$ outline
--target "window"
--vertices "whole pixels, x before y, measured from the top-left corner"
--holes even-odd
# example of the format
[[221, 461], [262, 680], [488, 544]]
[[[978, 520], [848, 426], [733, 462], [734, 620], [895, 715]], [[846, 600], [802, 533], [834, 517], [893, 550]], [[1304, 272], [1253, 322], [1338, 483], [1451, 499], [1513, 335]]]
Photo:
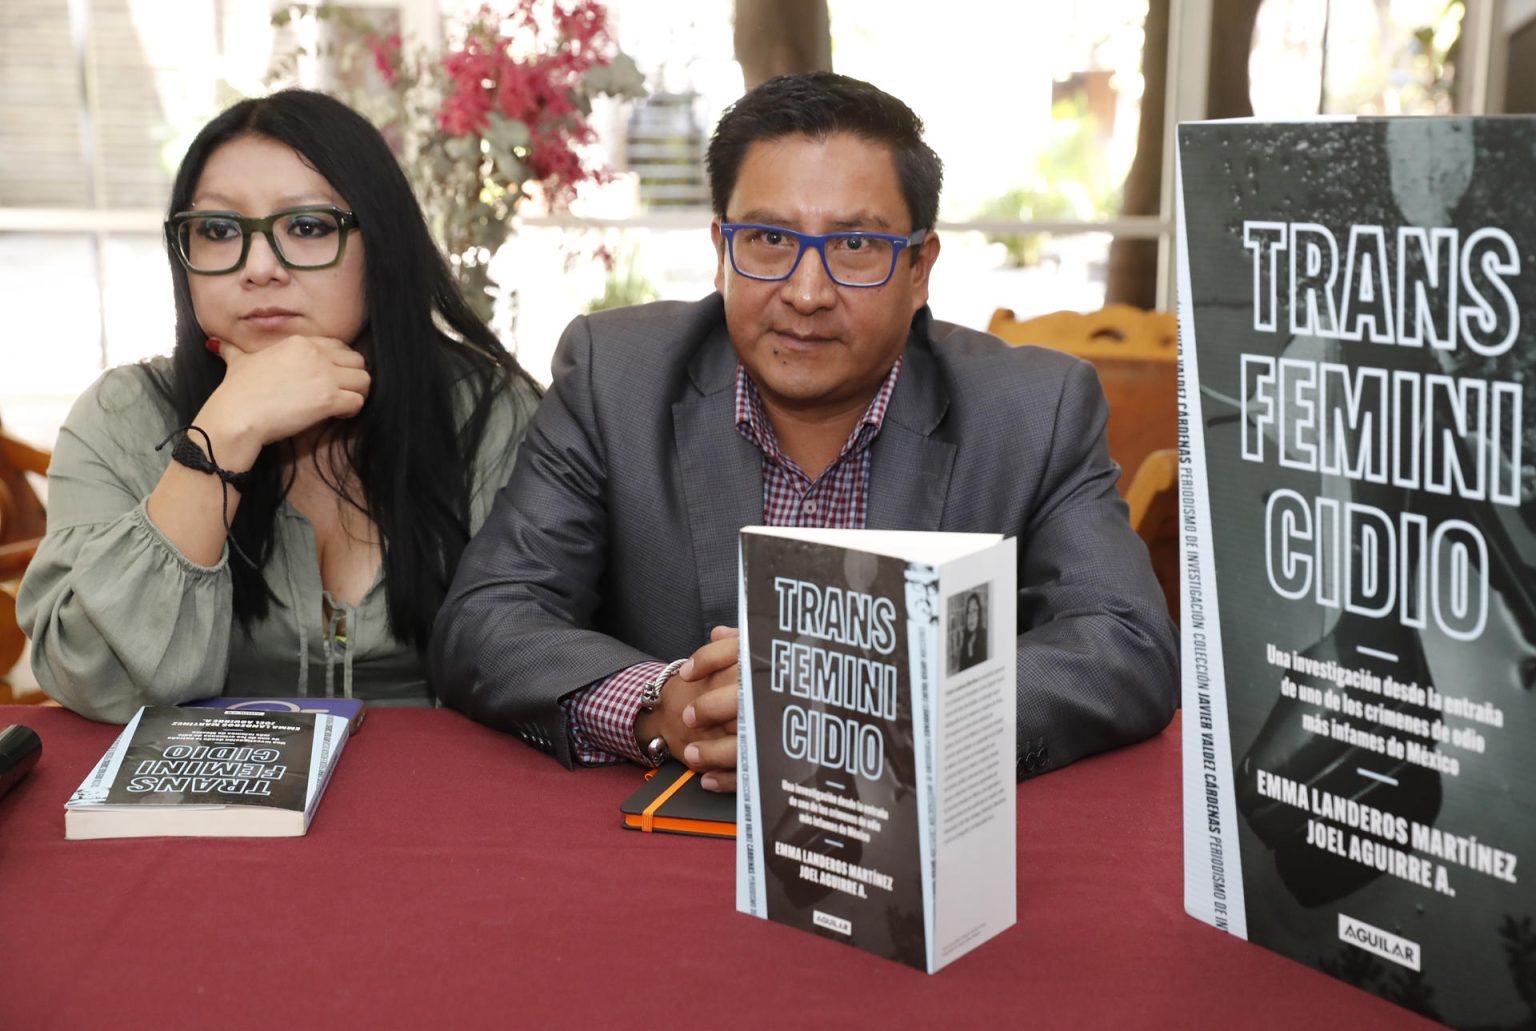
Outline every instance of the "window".
[[[191, 135], [235, 96], [261, 93], [274, 54], [319, 38], [324, 28], [310, 21], [274, 31], [269, 0], [220, 0], [170, 5], [157, 0], [8, 0], [0, 49], [0, 281], [13, 329], [0, 337], [0, 410], [13, 430], [47, 444], [75, 396], [104, 366], [163, 351], [171, 344], [171, 296], [159, 229], [171, 176]], [[1171, 240], [1171, 186], [1161, 215], [1123, 217], [1118, 194], [1134, 152], [1142, 105], [1141, 59], [1147, 0], [1107, 0], [1092, 4], [998, 4], [985, 0], [951, 0], [940, 18], [894, 18], [883, 0], [828, 0], [836, 69], [874, 82], [913, 104], [947, 166], [940, 226], [945, 247], [933, 281], [932, 303], [938, 317], [982, 328], [996, 306], [1029, 313], [1102, 304], [1110, 240], [1122, 236]], [[712, 290], [715, 264], [699, 156], [713, 122], [742, 89], [733, 54], [731, 6], [721, 0], [675, 0], [662, 10], [647, 0], [607, 0], [616, 36], [645, 72], [652, 94], [645, 102], [598, 106], [599, 150], [621, 174], [561, 215], [528, 210], [494, 268], [514, 290], [501, 307], [497, 325], [541, 379], [563, 325], [591, 305], [702, 296]], [[1311, 74], [1327, 110], [1440, 110], [1444, 99], [1424, 72], [1415, 29], [1455, 16], [1444, 0], [1265, 0], [1252, 65], [1255, 105], [1312, 100], [1295, 82]], [[1214, 0], [1171, 0], [1171, 115], [1199, 116]], [[480, 0], [376, 0], [351, 4], [396, 19], [408, 36], [431, 37], [448, 17]], [[313, 62], [297, 69], [310, 83], [320, 82], [328, 69]], [[1469, 24], [1490, 0], [1466, 0]], [[1331, 12], [1325, 59], [1321, 11]]]

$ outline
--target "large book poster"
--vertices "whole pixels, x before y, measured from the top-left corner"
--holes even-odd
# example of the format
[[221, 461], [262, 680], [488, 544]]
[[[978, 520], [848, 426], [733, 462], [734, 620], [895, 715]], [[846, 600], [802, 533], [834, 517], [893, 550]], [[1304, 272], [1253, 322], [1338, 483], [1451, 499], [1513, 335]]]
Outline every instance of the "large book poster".
[[781, 537], [742, 535], [754, 746], [751, 757], [760, 789], [755, 819], [759, 827], [767, 917], [925, 970], [926, 956], [912, 701], [908, 656], [906, 563], [899, 559]]
[[1536, 120], [1504, 118], [1205, 123], [1180, 127], [1180, 419], [1186, 587], [1183, 600], [1186, 904], [1191, 914], [1429, 1017], [1462, 1028], [1530, 1027], [1536, 1016], [1536, 899], [1526, 862], [1536, 855], [1536, 697], [1536, 402], [1536, 196], [1528, 186]]

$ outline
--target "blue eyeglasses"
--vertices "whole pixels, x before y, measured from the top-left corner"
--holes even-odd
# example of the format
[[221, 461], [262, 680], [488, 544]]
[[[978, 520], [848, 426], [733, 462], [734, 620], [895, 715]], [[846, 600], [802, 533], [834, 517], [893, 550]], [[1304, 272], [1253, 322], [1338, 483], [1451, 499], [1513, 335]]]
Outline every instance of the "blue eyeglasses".
[[927, 234], [927, 230], [919, 230], [907, 236], [858, 231], [817, 235], [801, 233], [781, 227], [756, 224], [722, 223], [720, 227], [733, 268], [743, 277], [763, 281], [782, 281], [793, 275], [808, 248], [818, 253], [830, 280], [842, 286], [865, 288], [882, 286], [893, 276], [896, 261], [903, 249], [920, 244]]

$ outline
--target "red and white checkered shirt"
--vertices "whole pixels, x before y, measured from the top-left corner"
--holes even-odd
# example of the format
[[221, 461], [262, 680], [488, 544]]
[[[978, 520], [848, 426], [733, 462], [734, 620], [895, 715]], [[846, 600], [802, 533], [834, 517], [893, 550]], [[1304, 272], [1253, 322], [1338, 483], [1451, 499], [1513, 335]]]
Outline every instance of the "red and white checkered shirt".
[[[765, 525], [861, 529], [866, 523], [871, 463], [869, 449], [881, 427], [903, 363], [898, 358], [834, 461], [814, 480], [781, 450], [757, 389], [744, 367], [738, 365], [735, 393], [735, 424], [739, 433], [758, 448], [762, 455], [763, 517]], [[580, 763], [591, 765], [629, 760], [646, 761], [633, 734], [643, 687], [663, 670], [663, 662], [646, 662], [631, 666], [562, 699], [561, 704], [572, 734], [574, 753]]]

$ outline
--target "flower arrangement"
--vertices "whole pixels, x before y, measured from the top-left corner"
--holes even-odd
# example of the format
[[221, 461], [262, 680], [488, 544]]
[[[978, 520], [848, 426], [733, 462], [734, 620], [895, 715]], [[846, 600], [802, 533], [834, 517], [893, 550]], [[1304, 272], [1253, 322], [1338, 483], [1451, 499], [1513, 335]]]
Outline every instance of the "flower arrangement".
[[[633, 61], [619, 50], [608, 30], [607, 12], [599, 0], [515, 0], [505, 12], [484, 5], [462, 25], [450, 28], [448, 44], [440, 54], [423, 48], [408, 54], [398, 33], [382, 33], [364, 14], [343, 7], [294, 5], [273, 15], [274, 26], [311, 14], [336, 26], [335, 41], [320, 50], [338, 62], [342, 86], [333, 92], [375, 122], [395, 150], [468, 300], [480, 316], [489, 322], [497, 288], [488, 271], [489, 262], [511, 231], [513, 215], [529, 197], [538, 196], [551, 211], [566, 208], [582, 184], [606, 182], [611, 172], [591, 160], [588, 147], [596, 137], [588, 121], [594, 97], [636, 98], [644, 95], [643, 80]], [[273, 67], [275, 78], [290, 72], [302, 49]], [[380, 90], [365, 69], [370, 64], [388, 90]]]

